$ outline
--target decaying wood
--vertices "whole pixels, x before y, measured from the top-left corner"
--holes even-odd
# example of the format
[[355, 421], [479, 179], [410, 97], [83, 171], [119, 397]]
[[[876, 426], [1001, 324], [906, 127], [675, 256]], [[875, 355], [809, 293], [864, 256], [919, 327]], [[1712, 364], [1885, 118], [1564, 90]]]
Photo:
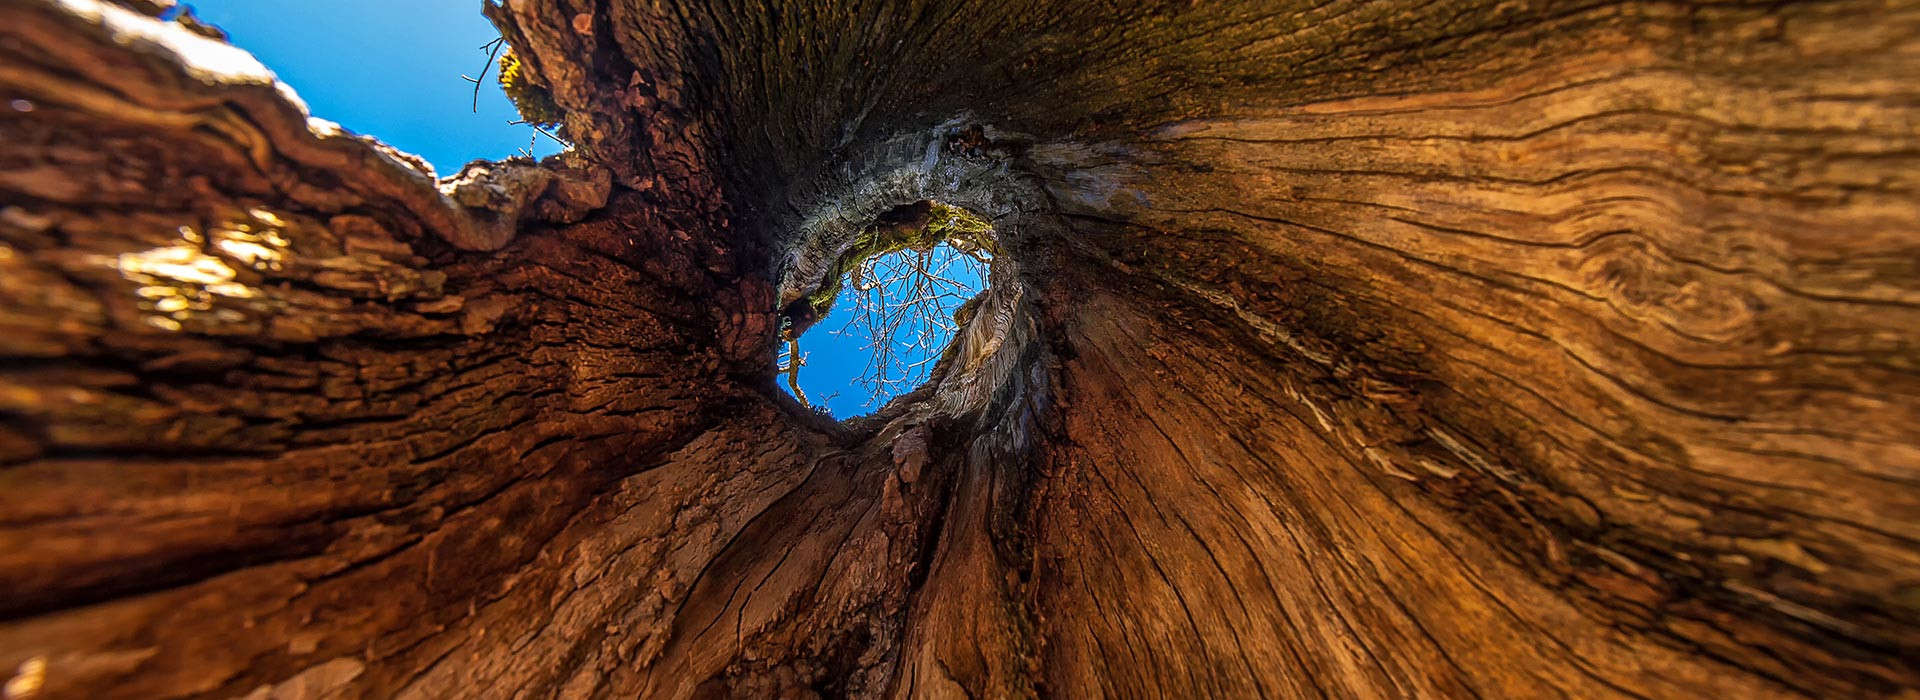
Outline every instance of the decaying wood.
[[[1911, 3], [1185, 2], [511, 2], [485, 10], [563, 109], [578, 150], [554, 160], [480, 163], [441, 181], [416, 160], [310, 119], [259, 66], [200, 26], [159, 20], [167, 2], [5, 0], [0, 12], [0, 658], [9, 697], [153, 698], [530, 697], [1911, 697], [1920, 686], [1920, 100], [1920, 7]], [[773, 381], [779, 306], [881, 212], [931, 198], [993, 218], [1006, 268], [930, 384], [871, 416], [835, 426], [781, 396]]]

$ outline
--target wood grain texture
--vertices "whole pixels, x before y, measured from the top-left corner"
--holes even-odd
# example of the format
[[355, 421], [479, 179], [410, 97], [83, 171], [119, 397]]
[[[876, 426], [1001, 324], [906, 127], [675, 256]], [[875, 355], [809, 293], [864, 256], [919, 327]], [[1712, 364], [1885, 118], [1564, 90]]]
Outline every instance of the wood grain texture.
[[[156, 21], [164, 2], [0, 1], [0, 106], [0, 152], [0, 673], [36, 698], [1914, 697], [1920, 683], [1920, 207], [1920, 6], [1904, 2], [1221, 2], [511, 2], [485, 9], [561, 107], [581, 148], [559, 159], [482, 164], [440, 181], [412, 158], [314, 123], [263, 74], [194, 25]], [[903, 196], [965, 202], [993, 215], [1010, 267], [931, 383], [870, 417], [835, 425], [799, 408], [773, 385], [776, 291], [814, 283], [794, 261], [834, 257], [822, 225], [905, 204]]]

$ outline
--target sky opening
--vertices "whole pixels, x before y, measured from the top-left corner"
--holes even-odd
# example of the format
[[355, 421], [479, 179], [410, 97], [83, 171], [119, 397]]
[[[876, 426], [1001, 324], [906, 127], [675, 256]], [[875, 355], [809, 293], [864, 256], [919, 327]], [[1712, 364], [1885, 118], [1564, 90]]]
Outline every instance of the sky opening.
[[[192, 0], [187, 3], [201, 19], [228, 32], [231, 43], [252, 53], [307, 102], [311, 114], [428, 160], [441, 178], [451, 175], [472, 159], [504, 160], [527, 149], [536, 157], [560, 152], [561, 145], [526, 126], [509, 124], [521, 118], [498, 84], [483, 47], [500, 35], [480, 13], [479, 0], [330, 0], [326, 2], [296, 2], [289, 0]], [[478, 76], [484, 67], [488, 72], [480, 85], [476, 114], [474, 85], [461, 76]]]
[[799, 338], [803, 364], [798, 373], [798, 382], [809, 403], [842, 419], [874, 412], [892, 399], [922, 385], [958, 328], [954, 312], [985, 289], [989, 256], [979, 253], [970, 254], [944, 243], [925, 251], [908, 250], [877, 256], [842, 278], [842, 289], [828, 314]]

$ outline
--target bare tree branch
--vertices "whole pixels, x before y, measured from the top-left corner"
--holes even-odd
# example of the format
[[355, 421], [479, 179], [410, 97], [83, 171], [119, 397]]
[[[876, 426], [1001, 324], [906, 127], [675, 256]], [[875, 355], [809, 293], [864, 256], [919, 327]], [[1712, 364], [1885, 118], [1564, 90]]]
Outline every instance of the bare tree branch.
[[972, 232], [966, 237], [954, 236], [929, 249], [911, 249], [870, 258], [849, 271], [846, 286], [853, 289], [851, 318], [834, 333], [867, 339], [864, 348], [870, 351], [868, 365], [856, 381], [869, 391], [868, 407], [885, 397], [905, 392], [924, 381], [945, 346], [958, 329], [949, 310], [978, 294], [984, 287], [992, 261], [989, 244], [982, 244], [982, 232]]

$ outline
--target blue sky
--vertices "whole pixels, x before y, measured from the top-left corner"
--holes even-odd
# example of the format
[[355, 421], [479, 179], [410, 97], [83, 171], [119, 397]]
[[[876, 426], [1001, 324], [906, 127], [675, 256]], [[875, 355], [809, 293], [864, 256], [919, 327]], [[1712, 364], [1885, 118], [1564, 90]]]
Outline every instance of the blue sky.
[[[823, 402], [836, 417], [844, 418], [873, 412], [902, 391], [887, 392], [876, 398], [870, 389], [857, 381], [867, 371], [872, 355], [864, 325], [848, 323], [855, 319], [857, 303], [852, 297], [858, 293], [849, 286], [844, 289], [827, 316], [801, 336], [801, 350], [808, 360], [799, 374], [801, 388], [816, 405]], [[950, 320], [956, 307], [982, 289], [982, 279], [965, 265], [955, 261], [945, 272], [957, 285], [938, 285], [947, 294], [937, 301], [939, 316]], [[950, 333], [940, 332], [939, 342], [924, 348], [901, 348], [898, 352], [901, 364], [912, 364], [937, 355], [951, 337]], [[869, 298], [892, 296], [897, 299], [908, 293], [907, 284], [896, 284], [864, 293]], [[902, 388], [908, 392], [922, 383], [933, 366], [931, 362], [907, 373], [914, 380]], [[959, 255], [947, 246], [939, 246], [931, 254], [936, 266], [947, 260], [959, 260]], [[908, 328], [892, 340], [899, 344], [918, 328]]]
[[[499, 35], [480, 13], [481, 0], [187, 0], [198, 16], [228, 32], [232, 43], [253, 53], [306, 101], [312, 114], [427, 159], [441, 177], [451, 175], [469, 160], [507, 158], [532, 144], [536, 156], [557, 153], [559, 145], [526, 127], [508, 125], [519, 117], [489, 72], [481, 88], [477, 115], [473, 110], [473, 86], [460, 76], [477, 74], [487, 62], [481, 47]], [[812, 398], [831, 397], [825, 404], [839, 418], [868, 413], [882, 406], [891, 395], [872, 400], [868, 390], [854, 382], [869, 365], [868, 339], [856, 333], [836, 334], [850, 318], [846, 292], [833, 311], [801, 339], [809, 364], [800, 372], [801, 388]], [[941, 311], [949, 316], [959, 300], [944, 300]], [[926, 351], [907, 351], [909, 362], [926, 357]], [[967, 277], [966, 283], [978, 288], [978, 277]]]
[[[489, 73], [482, 87], [478, 115], [473, 110], [473, 87], [460, 76], [477, 74], [486, 64], [486, 54], [478, 49], [499, 34], [480, 13], [482, 0], [186, 0], [198, 16], [228, 32], [232, 43], [253, 53], [306, 101], [312, 114], [427, 159], [444, 178], [475, 158], [501, 159], [527, 147], [534, 132], [526, 126], [509, 126], [519, 116]], [[536, 156], [558, 152], [558, 145], [543, 136], [534, 141]]]

